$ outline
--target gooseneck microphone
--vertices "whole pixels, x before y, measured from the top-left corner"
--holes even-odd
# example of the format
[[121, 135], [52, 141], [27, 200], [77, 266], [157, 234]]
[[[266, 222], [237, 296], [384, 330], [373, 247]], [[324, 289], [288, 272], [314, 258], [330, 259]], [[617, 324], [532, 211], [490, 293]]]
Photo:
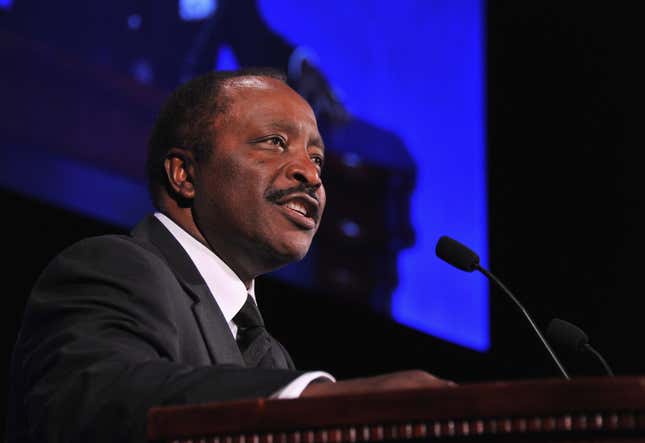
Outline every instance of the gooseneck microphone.
[[567, 321], [555, 318], [550, 323], [547, 329], [547, 336], [551, 342], [556, 343], [564, 347], [577, 352], [589, 352], [600, 361], [607, 375], [614, 376], [613, 371], [601, 354], [589, 344], [589, 340], [587, 334], [577, 326]]
[[565, 379], [569, 380], [570, 377], [550, 346], [529, 314], [523, 306], [504, 284], [495, 276], [479, 264], [480, 260], [478, 255], [466, 246], [455, 240], [446, 236], [441, 236], [437, 243], [435, 252], [437, 256], [449, 264], [459, 269], [467, 272], [471, 272], [476, 270], [482, 273], [505, 293], [517, 306], [526, 318], [555, 363], [561, 373]]

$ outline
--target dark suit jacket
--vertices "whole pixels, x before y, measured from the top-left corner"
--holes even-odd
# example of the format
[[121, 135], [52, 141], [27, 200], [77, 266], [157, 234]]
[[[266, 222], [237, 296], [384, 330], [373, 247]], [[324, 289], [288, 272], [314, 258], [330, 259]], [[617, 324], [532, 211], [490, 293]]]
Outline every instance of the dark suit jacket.
[[29, 300], [12, 360], [7, 435], [7, 442], [108, 442], [145, 441], [146, 411], [152, 406], [217, 401], [270, 395], [300, 375], [282, 347], [276, 341], [276, 357], [287, 369], [246, 368], [236, 343], [220, 310], [199, 273], [181, 246], [159, 221], [151, 216], [136, 227], [131, 236], [106, 236], [87, 239], [72, 246], [53, 260], [36, 283]]

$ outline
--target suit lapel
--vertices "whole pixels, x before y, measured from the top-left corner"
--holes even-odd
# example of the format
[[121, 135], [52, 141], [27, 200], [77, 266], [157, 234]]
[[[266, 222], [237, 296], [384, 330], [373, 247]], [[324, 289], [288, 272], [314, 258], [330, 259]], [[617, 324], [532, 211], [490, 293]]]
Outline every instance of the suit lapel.
[[220, 309], [194, 264], [184, 249], [156, 217], [150, 215], [138, 224], [132, 232], [133, 237], [147, 241], [156, 247], [175, 274], [182, 286], [193, 300], [192, 309], [211, 357], [214, 363], [244, 365], [243, 358]]

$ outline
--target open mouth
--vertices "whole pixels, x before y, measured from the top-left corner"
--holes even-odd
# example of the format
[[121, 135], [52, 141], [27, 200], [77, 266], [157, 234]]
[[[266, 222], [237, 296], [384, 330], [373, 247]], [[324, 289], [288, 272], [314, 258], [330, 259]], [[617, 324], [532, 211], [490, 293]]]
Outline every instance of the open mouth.
[[292, 194], [276, 202], [274, 202], [284, 208], [285, 210], [296, 223], [303, 225], [303, 227], [311, 228], [316, 226], [319, 216], [319, 205], [317, 200], [305, 194], [292, 195]]
[[286, 202], [284, 205], [285, 207], [290, 209], [306, 217], [310, 217], [310, 212], [305, 205], [300, 202], [296, 200], [291, 200], [293, 201]]

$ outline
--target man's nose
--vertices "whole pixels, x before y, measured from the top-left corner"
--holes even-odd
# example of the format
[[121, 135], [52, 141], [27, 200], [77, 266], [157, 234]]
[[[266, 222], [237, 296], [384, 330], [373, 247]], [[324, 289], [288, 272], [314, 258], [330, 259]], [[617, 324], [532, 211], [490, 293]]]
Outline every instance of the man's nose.
[[292, 180], [312, 186], [320, 186], [322, 183], [319, 168], [310, 157], [307, 153], [306, 155], [298, 155], [287, 167], [287, 176]]

